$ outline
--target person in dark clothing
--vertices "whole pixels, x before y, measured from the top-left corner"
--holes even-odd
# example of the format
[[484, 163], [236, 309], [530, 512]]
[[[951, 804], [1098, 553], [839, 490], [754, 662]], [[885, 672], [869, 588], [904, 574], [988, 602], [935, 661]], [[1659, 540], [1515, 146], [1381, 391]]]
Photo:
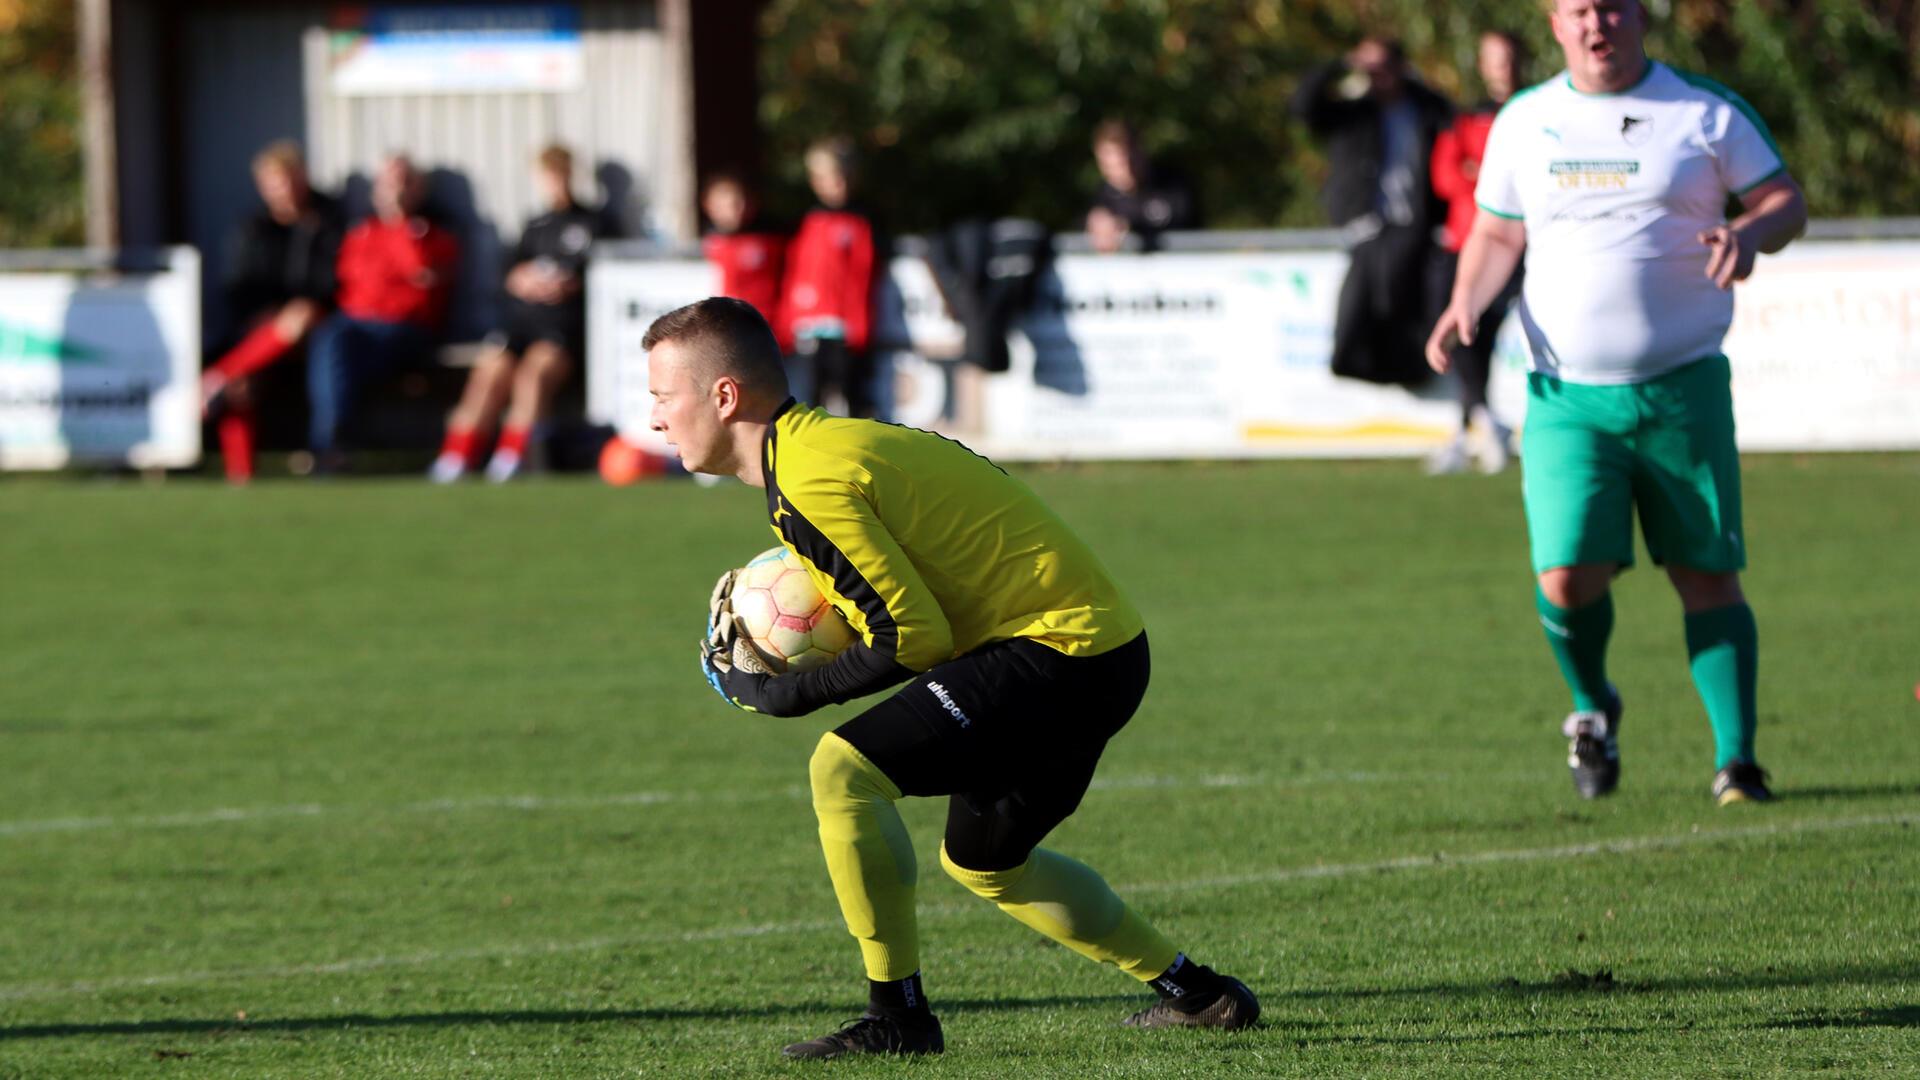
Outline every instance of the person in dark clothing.
[[[1477, 68], [1488, 98], [1471, 109], [1462, 111], [1434, 143], [1430, 173], [1435, 192], [1449, 204], [1440, 257], [1435, 261], [1429, 296], [1442, 308], [1451, 292], [1461, 250], [1478, 210], [1474, 197], [1479, 167], [1496, 113], [1520, 87], [1523, 53], [1518, 37], [1503, 31], [1487, 31], [1478, 41]], [[1509, 463], [1511, 431], [1490, 411], [1487, 389], [1496, 334], [1520, 292], [1524, 270], [1517, 269], [1481, 317], [1472, 344], [1457, 345], [1451, 355], [1460, 383], [1461, 423], [1456, 436], [1426, 461], [1429, 474], [1458, 473], [1473, 460], [1484, 473], [1498, 473]], [[1478, 423], [1481, 437], [1475, 446], [1469, 439]]]
[[286, 356], [299, 345], [332, 306], [337, 286], [335, 264], [345, 229], [343, 213], [336, 199], [312, 189], [298, 144], [286, 139], [268, 145], [255, 156], [251, 168], [262, 206], [239, 224], [229, 242], [222, 286], [233, 327], [232, 342], [201, 376], [202, 409], [213, 418], [228, 481], [245, 484], [253, 476], [256, 421], [256, 390], [252, 376]]
[[1375, 382], [1410, 383], [1427, 378], [1422, 327], [1431, 306], [1426, 302], [1426, 280], [1435, 249], [1432, 233], [1444, 214], [1427, 175], [1430, 149], [1452, 116], [1448, 102], [1414, 78], [1397, 41], [1369, 36], [1344, 58], [1327, 64], [1307, 75], [1294, 95], [1293, 111], [1324, 144], [1330, 168], [1322, 199], [1330, 217], [1344, 232], [1352, 261], [1338, 301], [1332, 367], [1336, 374]]
[[507, 482], [520, 472], [534, 430], [547, 415], [555, 391], [583, 355], [585, 334], [584, 277], [590, 245], [607, 232], [605, 215], [578, 202], [572, 192], [573, 155], [566, 147], [552, 144], [537, 156], [535, 184], [548, 210], [529, 221], [508, 260], [501, 325], [486, 338], [484, 351], [471, 371], [461, 399], [449, 417], [442, 449], [429, 471], [431, 480], [444, 483], [461, 479], [476, 465], [488, 430], [505, 415], [485, 474], [492, 482]]
[[798, 363], [810, 370], [816, 403], [826, 404], [830, 396], [844, 402], [846, 416], [869, 418], [876, 416], [875, 369], [870, 340], [875, 272], [884, 272], [884, 256], [871, 219], [851, 203], [854, 179], [852, 143], [843, 137], [819, 141], [805, 155], [809, 182], [819, 203], [804, 216], [787, 250], [786, 269], [776, 328], [777, 340], [792, 343]]
[[1130, 236], [1138, 238], [1138, 250], [1155, 250], [1160, 232], [1198, 228], [1197, 201], [1187, 180], [1173, 169], [1151, 163], [1140, 146], [1136, 132], [1125, 121], [1109, 120], [1098, 126], [1093, 137], [1093, 153], [1103, 180], [1087, 216], [1086, 230], [1093, 248], [1104, 253], [1125, 249]]

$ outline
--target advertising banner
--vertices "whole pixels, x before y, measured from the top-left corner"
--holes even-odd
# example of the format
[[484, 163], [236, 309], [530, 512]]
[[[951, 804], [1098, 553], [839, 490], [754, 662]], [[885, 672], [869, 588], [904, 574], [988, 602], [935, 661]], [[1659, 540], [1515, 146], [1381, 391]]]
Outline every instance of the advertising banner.
[[498, 92], [560, 92], [580, 87], [585, 72], [578, 6], [570, 4], [437, 6], [381, 5], [343, 8], [337, 13], [330, 38], [330, 85], [335, 92], [347, 96]]
[[[885, 365], [881, 398], [901, 422], [943, 429], [984, 453], [1011, 460], [1417, 455], [1440, 445], [1458, 425], [1454, 382], [1441, 377], [1411, 390], [1335, 377], [1330, 370], [1333, 315], [1347, 260], [1338, 250], [1256, 253], [1163, 253], [1145, 256], [1061, 255], [1040, 281], [1038, 302], [1010, 335], [1012, 370], [974, 378], [970, 394], [946, 357], [958, 355], [964, 331], [951, 320], [925, 261], [899, 257], [877, 293], [876, 340]], [[1733, 364], [1739, 443], [1748, 450], [1920, 448], [1920, 243], [1801, 242], [1780, 256], [1763, 257], [1752, 279], [1737, 288], [1735, 323], [1725, 345]], [[595, 321], [590, 353], [596, 415], [623, 428], [645, 426], [644, 363], [637, 344], [652, 317], [711, 291], [714, 275], [700, 261], [608, 261], [596, 262], [588, 299]], [[1526, 352], [1515, 319], [1501, 333], [1491, 395], [1497, 412], [1516, 425], [1524, 419]]]
[[705, 261], [690, 259], [596, 259], [590, 264], [587, 277], [588, 327], [587, 413], [592, 422], [614, 426], [625, 440], [658, 454], [670, 453], [665, 442], [647, 428], [650, 405], [645, 351], [640, 347], [646, 331], [656, 317], [718, 292], [718, 273]]
[[170, 250], [167, 270], [152, 274], [0, 273], [0, 469], [51, 469], [73, 464], [123, 464], [139, 467], [182, 468], [198, 463], [200, 452], [198, 381], [200, 337], [198, 256], [190, 247]]

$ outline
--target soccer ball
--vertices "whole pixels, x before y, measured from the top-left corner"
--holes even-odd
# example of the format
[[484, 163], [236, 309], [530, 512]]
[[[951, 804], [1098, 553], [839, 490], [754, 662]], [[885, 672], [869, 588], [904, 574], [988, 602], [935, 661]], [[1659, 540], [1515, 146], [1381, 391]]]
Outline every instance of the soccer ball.
[[730, 609], [741, 621], [747, 637], [776, 672], [801, 672], [822, 666], [853, 642], [856, 633], [819, 591], [799, 558], [782, 546], [761, 553], [738, 572], [731, 592]]

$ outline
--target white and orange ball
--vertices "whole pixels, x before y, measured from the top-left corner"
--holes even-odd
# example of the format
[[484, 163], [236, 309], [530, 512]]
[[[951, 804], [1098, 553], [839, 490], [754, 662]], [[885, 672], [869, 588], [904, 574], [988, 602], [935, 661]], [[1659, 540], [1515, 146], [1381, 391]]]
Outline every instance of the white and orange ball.
[[731, 594], [730, 609], [741, 621], [746, 635], [777, 672], [800, 672], [823, 666], [855, 640], [855, 631], [820, 592], [799, 558], [782, 546], [761, 553], [738, 572]]

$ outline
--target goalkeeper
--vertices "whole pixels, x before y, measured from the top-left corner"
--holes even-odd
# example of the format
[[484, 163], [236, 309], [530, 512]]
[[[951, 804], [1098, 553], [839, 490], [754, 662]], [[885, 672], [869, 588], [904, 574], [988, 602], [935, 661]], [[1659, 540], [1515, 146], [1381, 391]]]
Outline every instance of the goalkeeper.
[[1128, 1026], [1244, 1028], [1257, 1018], [1260, 1007], [1246, 986], [1190, 960], [1115, 894], [1094, 869], [1037, 846], [1081, 802], [1105, 745], [1138, 708], [1149, 679], [1149, 652], [1142, 619], [1087, 546], [1022, 483], [954, 441], [910, 428], [838, 417], [791, 400], [774, 335], [751, 304], [714, 297], [663, 315], [646, 332], [653, 428], [668, 437], [691, 472], [728, 475], [765, 490], [771, 525], [860, 638], [825, 667], [798, 674], [766, 673], [726, 610], [723, 578], [701, 664], [712, 686], [737, 708], [791, 717], [906, 683], [900, 690], [821, 738], [811, 761], [812, 795], [827, 865], [847, 927], [859, 943], [869, 983], [869, 1007], [859, 1020], [825, 1036], [785, 1047], [788, 1057], [826, 1058], [855, 1053], [939, 1053], [943, 1035], [922, 988], [915, 909], [916, 858], [895, 803], [903, 797], [950, 796], [941, 863], [949, 875], [1033, 930], [1148, 984], [1161, 1000], [1126, 1020]]

